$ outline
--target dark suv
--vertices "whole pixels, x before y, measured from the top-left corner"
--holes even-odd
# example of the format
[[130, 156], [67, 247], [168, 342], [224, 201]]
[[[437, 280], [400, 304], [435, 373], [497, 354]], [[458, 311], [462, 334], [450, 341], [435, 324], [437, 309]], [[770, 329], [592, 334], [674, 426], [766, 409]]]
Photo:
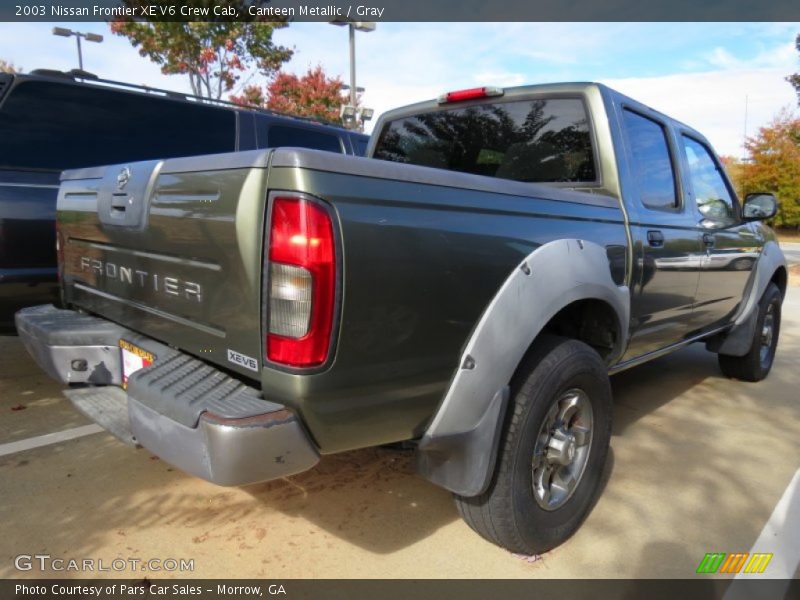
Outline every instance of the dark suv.
[[56, 299], [55, 210], [60, 171], [112, 163], [249, 150], [280, 146], [306, 147], [353, 155], [364, 155], [369, 136], [327, 124], [258, 110], [244, 109], [225, 102], [209, 103], [188, 95], [101, 79], [86, 73], [39, 70], [23, 75], [0, 74], [0, 332], [13, 332], [13, 313], [22, 307]]

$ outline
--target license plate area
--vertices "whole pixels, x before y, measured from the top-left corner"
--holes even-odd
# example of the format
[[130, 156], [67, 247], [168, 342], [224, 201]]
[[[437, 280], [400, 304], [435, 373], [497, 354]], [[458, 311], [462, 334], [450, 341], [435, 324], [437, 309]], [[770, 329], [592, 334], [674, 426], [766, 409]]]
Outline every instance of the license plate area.
[[122, 384], [123, 388], [127, 388], [128, 380], [131, 375], [137, 371], [153, 364], [156, 359], [155, 355], [123, 339], [119, 339], [119, 346], [121, 350], [122, 361]]

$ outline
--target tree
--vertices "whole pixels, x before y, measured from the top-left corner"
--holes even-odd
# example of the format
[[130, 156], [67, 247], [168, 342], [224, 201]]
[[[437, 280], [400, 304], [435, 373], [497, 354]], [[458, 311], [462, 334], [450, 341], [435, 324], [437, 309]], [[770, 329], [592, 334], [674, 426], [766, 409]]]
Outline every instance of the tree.
[[784, 108], [768, 126], [760, 128], [756, 135], [747, 139], [744, 145], [751, 158], [747, 161], [727, 166], [739, 192], [743, 196], [749, 193], [762, 192], [771, 192], [777, 196], [779, 203], [779, 211], [775, 220], [776, 226], [800, 228], [800, 116]]
[[[787, 81], [795, 88], [798, 98], [798, 105], [800, 105], [800, 73], [796, 73], [787, 77]], [[800, 34], [798, 34], [795, 41], [796, 48], [800, 53]]]
[[11, 62], [0, 58], [0, 73], [19, 73], [22, 69], [16, 66]]
[[300, 76], [279, 71], [264, 89], [257, 85], [247, 86], [241, 95], [231, 96], [231, 100], [241, 105], [266, 108], [282, 113], [334, 122], [340, 120], [340, 107], [343, 101], [341, 94], [343, 83], [340, 77], [328, 77], [320, 64]]
[[[110, 23], [111, 30], [114, 34], [126, 37], [142, 56], [148, 58], [160, 66], [163, 74], [185, 74], [189, 76], [193, 93], [199, 96], [216, 99], [231, 91], [244, 72], [253, 67], [269, 78], [292, 56], [293, 50], [273, 44], [272, 35], [275, 29], [286, 27], [288, 23], [259, 21], [239, 22], [214, 21], [210, 22], [173, 22], [121, 20]], [[193, 0], [192, 6], [208, 4], [208, 0]], [[137, 4], [136, 0], [126, 0], [128, 5]], [[171, 0], [160, 0], [162, 4], [169, 5]]]

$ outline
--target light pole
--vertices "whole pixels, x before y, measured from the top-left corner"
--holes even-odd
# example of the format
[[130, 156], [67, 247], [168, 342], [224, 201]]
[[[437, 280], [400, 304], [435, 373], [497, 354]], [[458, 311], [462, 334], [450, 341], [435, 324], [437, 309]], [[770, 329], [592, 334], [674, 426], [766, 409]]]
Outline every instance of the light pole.
[[[356, 84], [355, 34], [356, 30], [367, 33], [376, 30], [376, 22], [342, 21], [332, 21], [331, 25], [342, 26], [347, 25], [349, 30], [349, 51], [350, 73], [350, 86], [343, 86], [349, 90], [349, 104], [342, 106], [341, 113], [344, 122], [347, 127], [355, 128], [360, 124], [362, 127], [364, 121], [369, 119], [373, 115], [371, 109], [364, 109], [362, 110], [357, 107], [357, 95], [358, 91], [363, 91], [363, 88], [358, 88]], [[368, 111], [369, 116], [365, 117], [365, 111]]]
[[88, 42], [101, 43], [103, 40], [103, 36], [95, 33], [85, 33], [71, 30], [71, 29], [59, 27], [54, 27], [52, 31], [53, 35], [67, 37], [76, 36], [79, 64], [79, 69], [83, 72], [83, 66], [81, 42], [81, 38], [85, 38]]

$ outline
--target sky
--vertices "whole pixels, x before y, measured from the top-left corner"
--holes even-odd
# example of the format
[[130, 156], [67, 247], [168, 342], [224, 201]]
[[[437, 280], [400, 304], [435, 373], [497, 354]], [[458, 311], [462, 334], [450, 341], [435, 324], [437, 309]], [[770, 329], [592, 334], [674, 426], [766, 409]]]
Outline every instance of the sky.
[[[800, 23], [379, 23], [374, 33], [357, 33], [357, 85], [365, 88], [364, 105], [375, 109], [377, 115], [392, 108], [436, 97], [443, 92], [482, 85], [509, 86], [562, 81], [600, 81], [703, 132], [720, 154], [742, 156], [744, 135], [752, 135], [785, 106], [797, 110], [797, 99], [785, 76], [800, 71], [800, 55], [793, 45]], [[0, 57], [28, 70], [35, 68], [69, 69], [78, 67], [74, 38], [53, 37], [50, 31], [54, 24], [105, 35], [103, 44], [83, 43], [84, 68], [102, 77], [182, 91], [190, 91], [186, 76], [162, 76], [158, 67], [139, 55], [125, 38], [113, 36], [105, 23], [0, 23]], [[323, 23], [295, 23], [275, 33], [275, 42], [295, 49], [294, 56], [284, 69], [298, 74], [320, 63], [329, 75], [340, 75], [347, 83], [349, 76], [347, 29]]]

